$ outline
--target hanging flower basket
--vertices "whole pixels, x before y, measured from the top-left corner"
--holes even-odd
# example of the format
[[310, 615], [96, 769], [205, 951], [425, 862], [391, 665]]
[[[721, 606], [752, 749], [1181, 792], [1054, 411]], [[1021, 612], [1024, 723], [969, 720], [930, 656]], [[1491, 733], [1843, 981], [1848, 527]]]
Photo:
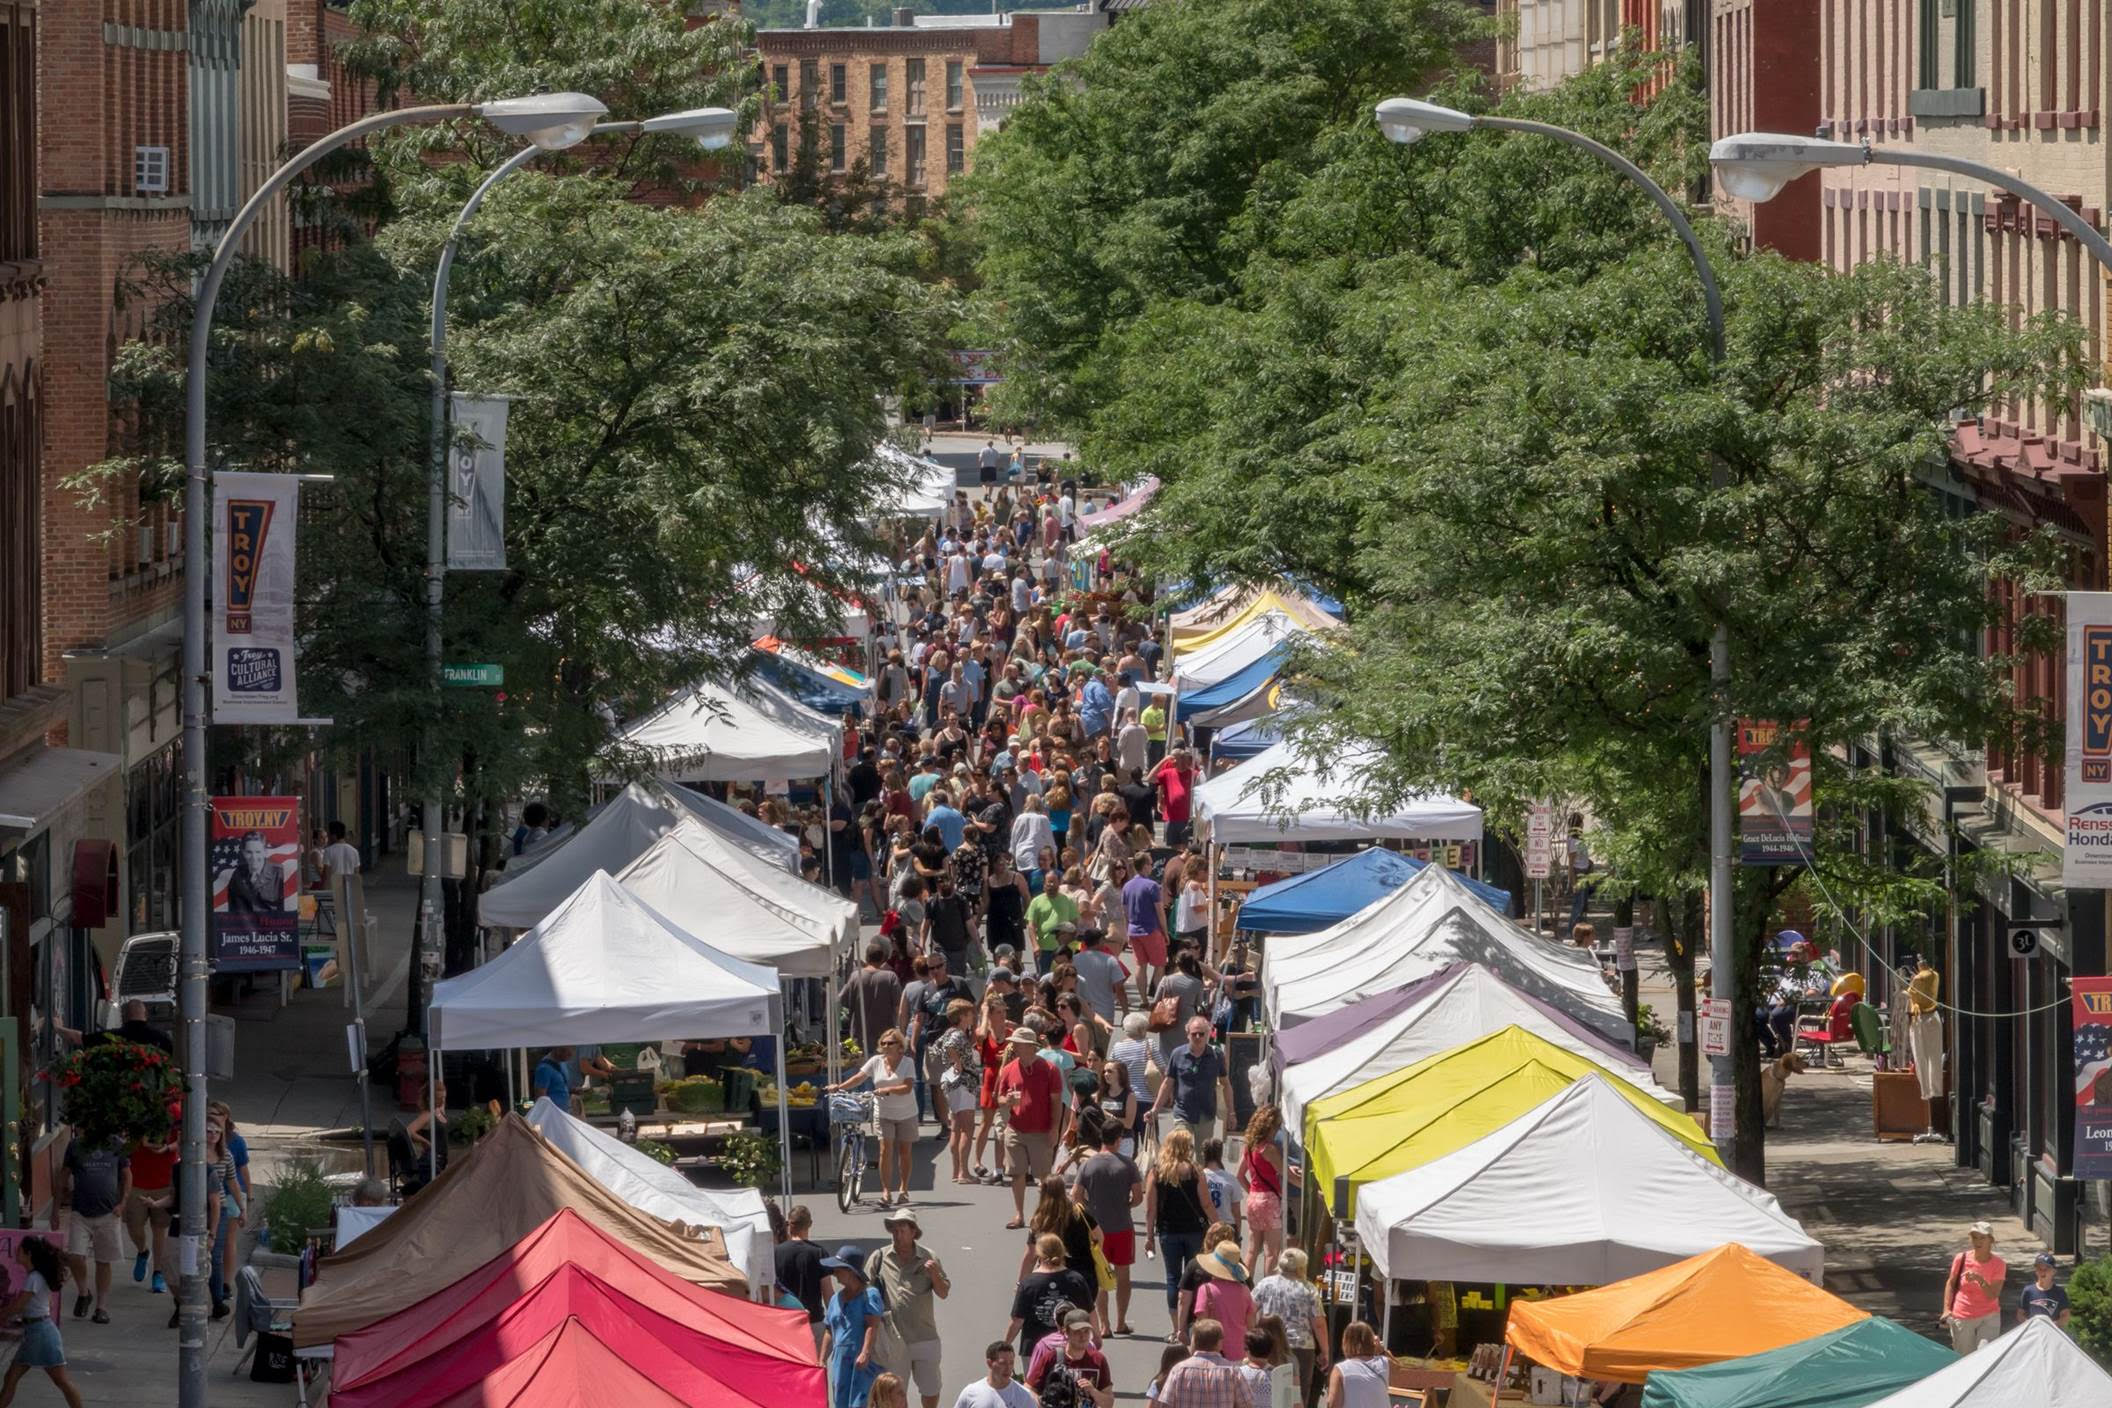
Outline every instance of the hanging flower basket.
[[182, 1095], [182, 1077], [169, 1054], [157, 1048], [121, 1041], [106, 1041], [71, 1052], [54, 1063], [51, 1075], [61, 1093], [65, 1119], [89, 1148], [121, 1140], [135, 1140], [156, 1145], [166, 1142], [174, 1129]]

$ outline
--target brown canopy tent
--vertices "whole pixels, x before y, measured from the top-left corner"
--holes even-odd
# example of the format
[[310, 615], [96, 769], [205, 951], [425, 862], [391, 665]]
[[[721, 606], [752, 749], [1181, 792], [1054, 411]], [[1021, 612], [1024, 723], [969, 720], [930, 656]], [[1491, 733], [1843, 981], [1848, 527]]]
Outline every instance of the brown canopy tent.
[[515, 1245], [559, 1210], [569, 1208], [591, 1224], [686, 1281], [741, 1296], [745, 1279], [727, 1257], [723, 1238], [715, 1228], [694, 1229], [652, 1218], [618, 1199], [520, 1117], [510, 1112], [493, 1132], [398, 1211], [337, 1254], [323, 1259], [295, 1317], [294, 1336], [298, 1347], [320, 1346], [435, 1294]]

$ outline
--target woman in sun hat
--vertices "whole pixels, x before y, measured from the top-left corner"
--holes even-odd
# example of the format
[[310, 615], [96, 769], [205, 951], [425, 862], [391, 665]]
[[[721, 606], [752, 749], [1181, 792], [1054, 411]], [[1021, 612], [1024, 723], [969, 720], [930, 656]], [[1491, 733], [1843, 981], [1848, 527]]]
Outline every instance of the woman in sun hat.
[[845, 1244], [834, 1256], [821, 1259], [820, 1266], [834, 1275], [838, 1289], [826, 1304], [821, 1359], [829, 1374], [831, 1387], [830, 1408], [864, 1408], [868, 1392], [882, 1369], [875, 1355], [875, 1340], [886, 1311], [877, 1290], [868, 1283], [863, 1271], [863, 1259], [857, 1247]]
[[1190, 1323], [1203, 1319], [1217, 1320], [1223, 1327], [1227, 1343], [1243, 1343], [1253, 1311], [1252, 1293], [1249, 1289], [1241, 1249], [1236, 1241], [1225, 1240], [1197, 1258], [1197, 1264], [1208, 1278], [1197, 1291]]

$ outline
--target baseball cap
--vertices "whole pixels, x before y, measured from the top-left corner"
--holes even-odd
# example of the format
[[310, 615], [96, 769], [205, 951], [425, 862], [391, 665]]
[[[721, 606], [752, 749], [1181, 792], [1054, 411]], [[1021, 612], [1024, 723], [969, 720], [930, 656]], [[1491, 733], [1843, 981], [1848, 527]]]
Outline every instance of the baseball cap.
[[2051, 1252], [2041, 1251], [2034, 1259], [2034, 1266], [2053, 1267], [2057, 1265], [2056, 1259]]
[[1986, 1220], [1978, 1220], [1971, 1224], [1968, 1230], [1970, 1235], [1976, 1235], [1992, 1237], [1995, 1233], [1991, 1223]]

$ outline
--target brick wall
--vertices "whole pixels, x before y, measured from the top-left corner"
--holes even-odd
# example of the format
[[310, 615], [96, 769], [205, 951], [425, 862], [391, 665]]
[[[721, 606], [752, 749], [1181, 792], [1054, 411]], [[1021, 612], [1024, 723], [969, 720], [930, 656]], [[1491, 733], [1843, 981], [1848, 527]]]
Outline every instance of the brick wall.
[[[823, 166], [830, 166], [831, 128], [842, 127], [845, 169], [864, 156], [877, 174], [915, 195], [942, 195], [948, 185], [947, 155], [950, 132], [958, 128], [964, 169], [972, 164], [977, 123], [972, 71], [979, 59], [979, 35], [1000, 36], [1001, 30], [904, 28], [761, 31], [756, 40], [765, 81], [766, 110], [754, 138], [761, 152], [760, 179], [774, 180], [776, 131], [783, 128], [788, 159], [796, 159], [801, 107], [810, 100], [820, 116]], [[912, 130], [922, 130], [924, 143], [921, 184], [912, 179], [908, 163]], [[910, 74], [912, 63], [921, 61], [924, 73], [921, 112], [911, 112]], [[960, 102], [948, 105], [948, 65], [960, 67]], [[875, 69], [886, 72], [884, 107], [873, 106]], [[833, 69], [843, 67], [845, 101], [833, 102]], [[784, 68], [786, 85], [782, 98], [772, 87], [778, 67]], [[814, 86], [810, 95], [802, 84], [810, 77]], [[884, 152], [884, 173], [874, 156]]]
[[[1819, 0], [1713, 0], [1708, 83], [1712, 139], [1747, 131], [1810, 133], [1820, 119], [1819, 84]], [[1718, 212], [1746, 227], [1755, 243], [1796, 259], [1815, 260], [1822, 256], [1818, 176], [1813, 173], [1793, 183], [1771, 202], [1757, 204], [1732, 197], [1717, 185], [1713, 196]]]

